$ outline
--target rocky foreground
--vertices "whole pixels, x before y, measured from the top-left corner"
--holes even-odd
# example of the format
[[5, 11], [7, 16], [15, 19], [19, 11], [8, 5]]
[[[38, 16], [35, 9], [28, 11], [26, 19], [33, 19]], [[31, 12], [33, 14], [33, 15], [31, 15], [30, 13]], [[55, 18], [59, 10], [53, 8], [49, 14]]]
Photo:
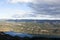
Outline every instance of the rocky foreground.
[[33, 37], [31, 38], [27, 37], [21, 38], [23, 37], [14, 36], [14, 37], [10, 35], [3, 33], [5, 32], [0, 32], [0, 40], [60, 40], [60, 38], [52, 38], [40, 37]]

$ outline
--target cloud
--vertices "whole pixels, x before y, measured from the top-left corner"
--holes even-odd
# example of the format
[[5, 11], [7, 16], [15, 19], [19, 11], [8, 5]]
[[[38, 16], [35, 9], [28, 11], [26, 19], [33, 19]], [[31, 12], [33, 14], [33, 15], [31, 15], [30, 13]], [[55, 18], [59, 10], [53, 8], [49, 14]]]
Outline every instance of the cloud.
[[54, 19], [60, 18], [60, 2], [59, 4], [60, 0], [37, 0], [35, 1], [33, 2], [35, 3], [31, 3], [30, 2], [29, 7], [31, 7], [31, 9], [32, 9], [34, 14], [39, 16], [37, 16], [37, 17], [40, 16], [40, 17], [48, 19], [46, 18], [56, 18]]
[[57, 18], [55, 19], [60, 18], [60, 2], [59, 4], [60, 0], [9, 0], [10, 3], [28, 3], [29, 5], [27, 6], [32, 7], [30, 8], [34, 11], [32, 13], [28, 12], [23, 12], [19, 11], [19, 12], [17, 10], [17, 13], [20, 13], [21, 12], [23, 14], [16, 14], [15, 17], [20, 18], [28, 18], [26, 17], [31, 18], [40, 18], [38, 19], [43, 18], [47, 18], [45, 19], [50, 18]]
[[53, 4], [57, 3], [57, 5], [60, 1], [60, 0], [33, 0], [35, 4], [42, 3], [46, 3], [50, 4], [55, 3]]
[[50, 4], [55, 3], [53, 4], [58, 3], [59, 5], [60, 0], [9, 0], [6, 2], [13, 3], [37, 3], [35, 4], [40, 3], [46, 3]]
[[53, 4], [58, 3], [59, 5], [60, 0], [9, 0], [6, 2], [11, 3], [36, 3], [34, 4], [41, 3], [46, 3], [50, 4], [55, 3]]
[[[9, 10], [6, 10], [6, 11], [4, 10], [5, 12], [10, 14], [10, 17], [9, 18], [27, 18], [27, 19], [30, 19], [31, 18], [31, 19], [59, 19], [60, 18], [60, 0], [9, 0], [7, 1], [8, 3], [12, 3], [12, 4], [9, 4], [6, 6], [5, 7], [7, 7], [8, 5], [11, 6], [11, 8], [10, 7], [8, 7]], [[28, 5], [30, 7], [29, 9], [32, 9], [32, 10], [28, 11], [28, 8], [27, 8]], [[16, 3], [23, 3], [20, 5]], [[7, 14], [5, 18], [8, 16]], [[22, 4], [24, 5], [24, 6], [22, 6]], [[25, 7], [25, 4], [26, 4], [26, 7]], [[15, 5], [15, 6], [12, 6], [12, 5]], [[19, 8], [21, 8], [20, 10]], [[27, 9], [25, 10], [25, 8]], [[1, 3], [2, 4], [3, 2]], [[6, 4], [6, 3], [3, 3]], [[20, 7], [18, 8], [18, 7]], [[4, 1], [5, 2], [5, 1]], [[17, 5], [18, 5], [18, 6]], [[23, 7], [24, 7], [24, 8]], [[22, 10], [21, 10], [22, 9]], [[11, 14], [10, 13], [11, 13]], [[2, 17], [2, 16], [1, 17]]]
[[32, 2], [34, 0], [8, 0], [9, 3], [25, 3]]
[[[33, 13], [30, 12], [30, 11], [16, 10], [13, 12], [14, 14], [12, 15], [13, 18], [25, 18], [25, 17], [28, 17], [28, 18], [31, 17], [31, 16]], [[31, 15], [30, 15], [31, 14]]]

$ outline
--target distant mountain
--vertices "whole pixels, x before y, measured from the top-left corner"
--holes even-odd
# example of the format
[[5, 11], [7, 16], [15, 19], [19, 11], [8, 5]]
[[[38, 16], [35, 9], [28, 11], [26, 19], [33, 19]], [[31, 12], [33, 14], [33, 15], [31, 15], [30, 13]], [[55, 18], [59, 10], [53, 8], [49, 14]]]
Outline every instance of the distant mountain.
[[55, 22], [60, 23], [60, 20], [40, 20], [28, 19], [19, 19], [11, 20], [13, 19], [9, 19], [5, 21], [14, 22], [35, 22], [40, 23], [49, 22], [50, 23]]

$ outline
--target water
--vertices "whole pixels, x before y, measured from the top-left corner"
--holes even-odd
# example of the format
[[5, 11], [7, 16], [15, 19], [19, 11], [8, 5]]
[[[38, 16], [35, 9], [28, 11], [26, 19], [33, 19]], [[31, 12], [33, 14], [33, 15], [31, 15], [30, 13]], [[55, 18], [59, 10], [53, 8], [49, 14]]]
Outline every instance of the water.
[[5, 32], [5, 34], [8, 34], [12, 36], [16, 36], [23, 37], [27, 37], [32, 38], [33, 36], [33, 35], [25, 33], [18, 33], [10, 31], [11, 32]]
[[5, 34], [8, 34], [14, 37], [14, 36], [23, 37], [21, 38], [27, 37], [31, 38], [35, 36], [36, 37], [41, 37], [52, 38], [60, 38], [60, 35], [45, 35], [41, 34], [37, 35], [33, 35], [25, 33], [18, 33], [10, 31], [11, 32], [5, 32]]

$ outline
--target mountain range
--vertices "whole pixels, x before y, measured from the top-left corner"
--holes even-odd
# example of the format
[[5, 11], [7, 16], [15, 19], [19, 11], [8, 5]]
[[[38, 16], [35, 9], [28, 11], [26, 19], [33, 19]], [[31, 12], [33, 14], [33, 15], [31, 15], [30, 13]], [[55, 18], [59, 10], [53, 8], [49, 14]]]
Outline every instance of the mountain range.
[[18, 19], [12, 20], [14, 19], [9, 19], [5, 21], [14, 22], [33, 22], [42, 23], [46, 22], [53, 23], [53, 22], [60, 23], [60, 20], [40, 20], [28, 19]]

